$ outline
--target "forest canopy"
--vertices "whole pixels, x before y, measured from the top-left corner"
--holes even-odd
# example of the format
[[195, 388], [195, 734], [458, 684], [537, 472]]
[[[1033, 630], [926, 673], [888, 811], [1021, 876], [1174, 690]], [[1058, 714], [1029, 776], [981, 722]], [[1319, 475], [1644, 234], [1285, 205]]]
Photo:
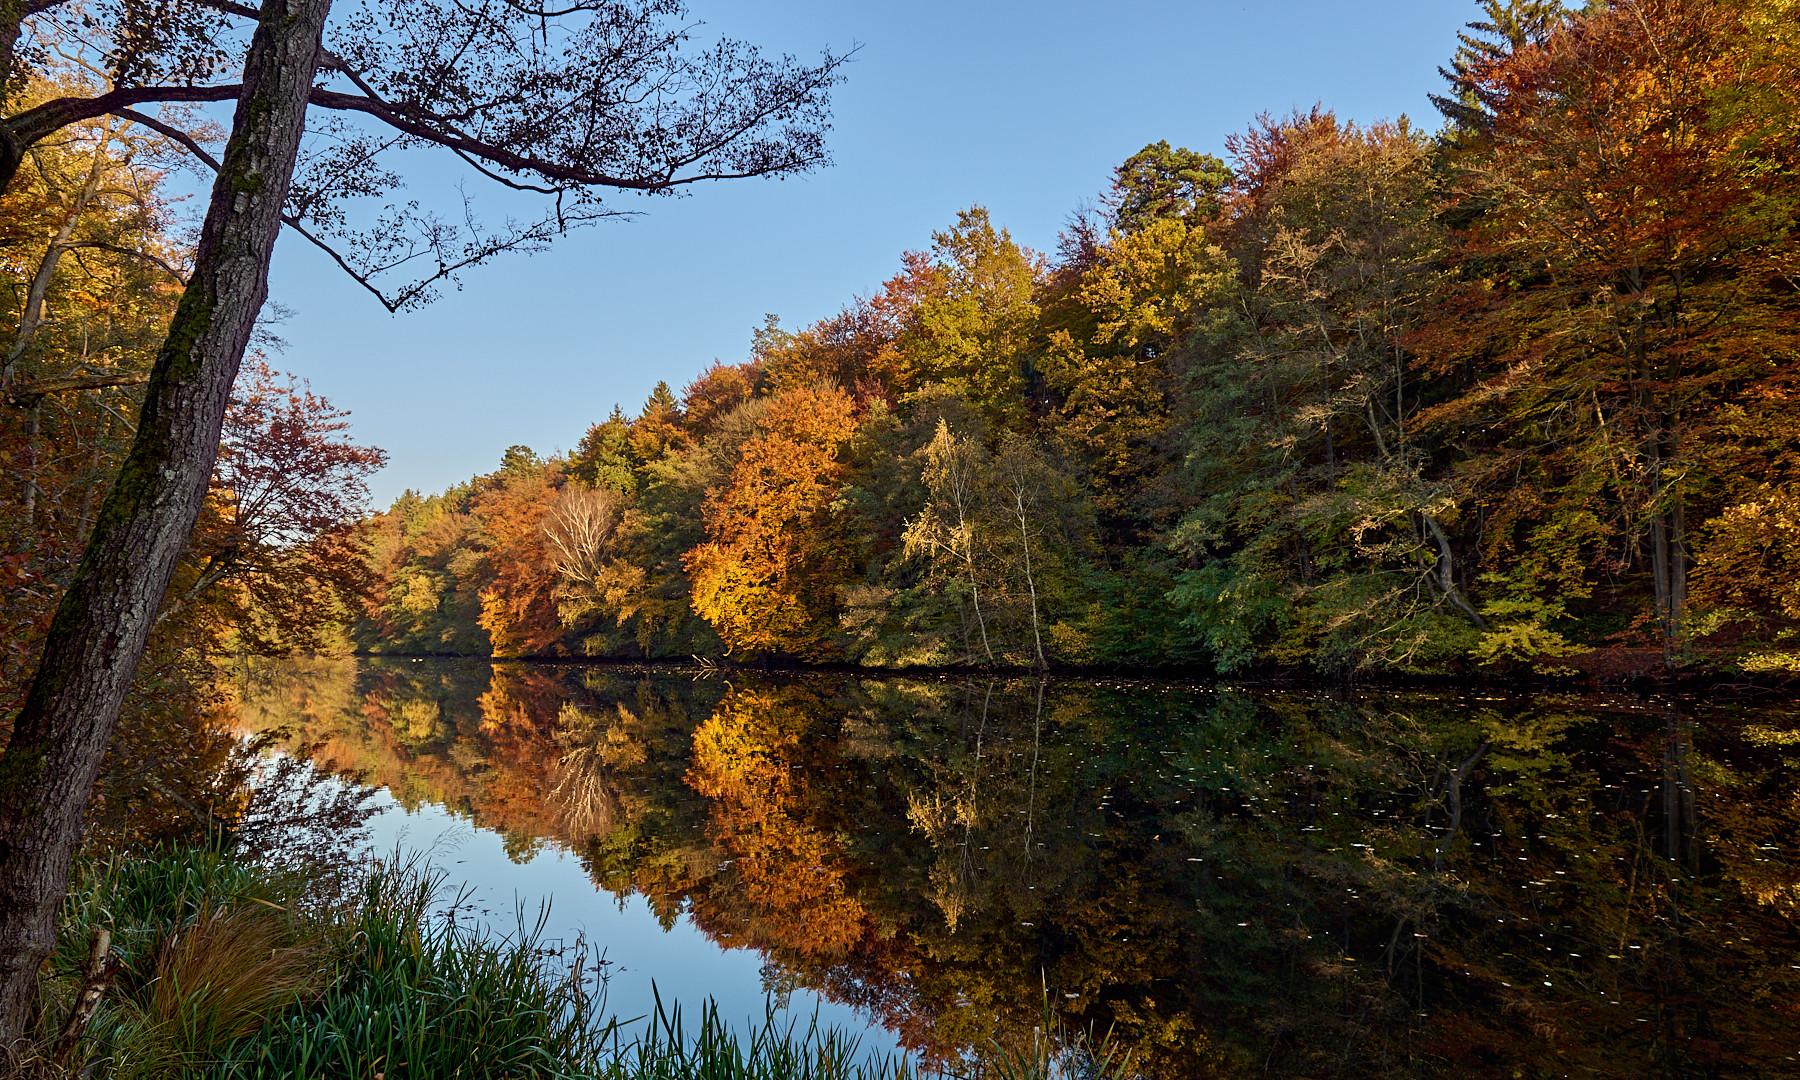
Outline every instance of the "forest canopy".
[[[1097, 206], [1069, 218], [1053, 252], [1030, 251], [978, 205], [899, 258], [895, 276], [828, 319], [795, 328], [769, 316], [745, 357], [606, 415], [565, 455], [512, 447], [497, 470], [431, 496], [411, 492], [361, 522], [362, 480], [383, 458], [348, 441], [343, 414], [261, 363], [247, 366], [209, 502], [158, 629], [201, 650], [359, 647], [379, 652], [772, 659], [879, 666], [1192, 666], [1244, 670], [1619, 674], [1694, 663], [1776, 674], [1800, 669], [1800, 446], [1796, 446], [1796, 135], [1800, 133], [1800, 26], [1792, 0], [1650, 0], [1585, 6], [1495, 0], [1448, 61], [1440, 124], [1348, 120], [1327, 107], [1258, 118], [1223, 140], [1223, 157], [1158, 141], [1119, 164]], [[193, 259], [162, 181], [183, 148], [159, 131], [103, 115], [34, 144], [1, 209], [12, 294], [4, 369], [5, 579], [6, 700], [16, 702], [50, 613], [131, 435], [143, 380]], [[19, 105], [65, 99], [81, 76], [49, 74], [19, 90]]]
[[1437, 132], [1405, 119], [1357, 123], [1321, 107], [1257, 120], [1225, 140], [1226, 159], [1156, 142], [1118, 166], [1100, 207], [1070, 219], [1053, 254], [1026, 250], [979, 205], [962, 212], [878, 289], [817, 324], [790, 330], [771, 315], [744, 362], [710, 367], [678, 394], [663, 383], [633, 415], [616, 407], [569, 453], [546, 458], [515, 446], [498, 470], [433, 496], [409, 493], [368, 522], [375, 586], [356, 637], [376, 651], [659, 657], [705, 654], [888, 666], [1099, 664], [1412, 672], [1625, 671], [1702, 661], [1754, 671], [1800, 671], [1800, 448], [1795, 441], [1800, 19], [1791, 0], [1620, 0], [1581, 7], [1493, 0], [1450, 61]]

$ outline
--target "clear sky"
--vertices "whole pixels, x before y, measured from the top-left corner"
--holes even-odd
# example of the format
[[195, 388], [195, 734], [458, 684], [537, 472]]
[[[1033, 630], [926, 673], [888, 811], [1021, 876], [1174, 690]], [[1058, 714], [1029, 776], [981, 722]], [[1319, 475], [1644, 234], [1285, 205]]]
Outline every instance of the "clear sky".
[[[793, 328], [829, 315], [895, 273], [903, 250], [924, 248], [961, 208], [980, 202], [1025, 245], [1050, 251], [1069, 212], [1105, 189], [1113, 165], [1157, 139], [1222, 155], [1224, 138], [1263, 111], [1280, 113], [1322, 102], [1344, 118], [1365, 121], [1409, 115], [1430, 129], [1438, 124], [1426, 96], [1443, 86], [1436, 69], [1455, 51], [1457, 30], [1478, 13], [1472, 0], [1301, 0], [1077, 3], [976, 0], [851, 4], [812, 0], [691, 0], [704, 35], [726, 34], [810, 59], [821, 47], [863, 46], [834, 102], [833, 167], [795, 180], [715, 183], [681, 199], [619, 197], [616, 206], [647, 213], [566, 237], [546, 255], [508, 258], [465, 274], [463, 288], [421, 311], [392, 316], [296, 236], [284, 236], [276, 252], [272, 297], [295, 311], [279, 332], [291, 346], [273, 361], [351, 412], [355, 437], [389, 451], [391, 464], [372, 482], [378, 506], [410, 487], [432, 492], [497, 466], [506, 447], [525, 443], [543, 454], [569, 448], [618, 401], [633, 413], [660, 378], [678, 390], [715, 359], [741, 361], [765, 312]], [[443, 196], [461, 175], [420, 159], [406, 197]]]

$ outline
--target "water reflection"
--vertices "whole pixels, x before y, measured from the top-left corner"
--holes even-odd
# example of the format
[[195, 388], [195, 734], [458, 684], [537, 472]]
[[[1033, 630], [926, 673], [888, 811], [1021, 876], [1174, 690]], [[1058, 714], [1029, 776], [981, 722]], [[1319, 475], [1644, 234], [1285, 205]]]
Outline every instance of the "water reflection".
[[1792, 706], [1689, 709], [1585, 697], [1508, 698], [1456, 693], [1273, 693], [1130, 683], [750, 675], [437, 662], [344, 661], [281, 665], [246, 679], [245, 712], [258, 726], [286, 725], [317, 757], [383, 786], [404, 804], [438, 803], [501, 835], [515, 860], [553, 843], [573, 853], [600, 889], [646, 903], [665, 927], [686, 915], [721, 949], [754, 951], [774, 988], [809, 989], [864, 1010], [935, 1064], [956, 1064], [1040, 1026], [1045, 993], [1070, 1029], [1112, 1030], [1151, 1075], [1799, 1076], [1800, 837], [1800, 717]]

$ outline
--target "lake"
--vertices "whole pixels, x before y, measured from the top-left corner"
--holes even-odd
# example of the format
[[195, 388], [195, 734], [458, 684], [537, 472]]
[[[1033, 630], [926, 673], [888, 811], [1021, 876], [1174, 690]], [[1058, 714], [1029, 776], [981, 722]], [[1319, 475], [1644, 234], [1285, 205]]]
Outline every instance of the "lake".
[[584, 936], [607, 951], [610, 1008], [628, 1018], [651, 1008], [651, 988], [691, 1010], [711, 995], [727, 1018], [761, 1017], [766, 1003], [863, 1033], [867, 1048], [905, 1048], [929, 1066], [971, 1068], [996, 1045], [1017, 1045], [1045, 1024], [1110, 1036], [1148, 1076], [1800, 1076], [1800, 706], [1782, 699], [1707, 702], [1482, 690], [1295, 690], [1133, 680], [937, 677], [391, 659], [283, 661], [255, 668], [239, 686], [247, 724], [283, 728], [319, 762], [382, 789], [394, 808], [372, 822], [376, 843], [427, 849], [498, 927], [549, 900], [552, 936]]

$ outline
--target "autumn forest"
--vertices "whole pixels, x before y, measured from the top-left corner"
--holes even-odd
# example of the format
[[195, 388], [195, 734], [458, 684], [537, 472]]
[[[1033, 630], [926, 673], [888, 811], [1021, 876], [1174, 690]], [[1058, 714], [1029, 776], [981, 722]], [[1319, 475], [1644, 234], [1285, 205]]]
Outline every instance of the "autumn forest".
[[1357, 123], [1321, 108], [1260, 119], [1227, 140], [1228, 160], [1156, 143], [1120, 164], [1101, 202], [1070, 217], [1055, 253], [1025, 250], [980, 205], [963, 211], [878, 290], [814, 326], [758, 328], [750, 356], [597, 422], [573, 451], [546, 458], [516, 446], [496, 471], [434, 496], [407, 495], [365, 524], [374, 589], [353, 620], [356, 644], [377, 651], [543, 656], [776, 658], [894, 667], [1194, 666], [1243, 671], [1626, 675], [1695, 664], [1777, 674], [1794, 670], [1800, 555], [1792, 434], [1796, 412], [1795, 133], [1800, 122], [1799, 42], [1788, 5], [1749, 2], [1601, 6], [1571, 18], [1551, 4], [1496, 5], [1454, 58], [1437, 131], [1404, 120]]
[[[490, 473], [372, 508], [369, 481], [390, 459], [306, 381], [269, 282], [275, 242], [316, 247], [368, 302], [397, 315], [621, 211], [600, 197], [804, 174], [827, 166], [832, 94], [857, 50], [775, 58], [732, 38], [704, 45], [676, 0], [370, 0], [55, 0], [0, 8], [0, 1077], [223, 1077], [330, 1076], [546, 1075], [637, 1080], [700, 1074], [677, 1037], [626, 1066], [603, 1054], [582, 957], [558, 975], [534, 938], [463, 938], [432, 914], [442, 877], [363, 858], [378, 788], [501, 835], [517, 863], [555, 846], [602, 891], [767, 961], [766, 983], [853, 1004], [927, 1066], [1039, 1080], [1243, 1075], [1276, 1061], [1298, 1076], [1556, 1075], [1571, 1063], [1629, 1076], [1617, 1044], [1670, 1075], [1764, 1076], [1789, 1066], [1797, 876], [1790, 858], [1800, 656], [1800, 0], [1484, 0], [1444, 63], [1428, 116], [1354, 117], [1320, 104], [1245, 118], [1236, 132], [1170, 132], [1096, 176], [1047, 251], [1022, 245], [977, 193], [817, 323], [766, 316], [739, 360], [646, 356], [667, 378], [640, 404], [594, 401], [572, 450], [513, 445]], [[539, 218], [439, 215], [395, 194], [418, 153], [451, 158], [503, 196], [542, 196]], [[818, 1053], [831, 1077], [903, 1080]], [[1097, 1031], [1117, 1031], [1129, 1058], [1100, 1054]]]
[[[1204, 666], [1219, 671], [1643, 673], [1667, 663], [1783, 673], [1800, 665], [1789, 641], [1800, 612], [1800, 482], [1792, 470], [1796, 326], [1794, 133], [1800, 118], [1792, 12], [1773, 0], [1618, 7], [1565, 17], [1554, 4], [1495, 5], [1454, 58], [1435, 133], [1406, 120], [1356, 123], [1328, 110], [1261, 118], [1227, 140], [1228, 160], [1156, 143], [1121, 164], [1100, 201], [1071, 216], [1055, 253], [1025, 250], [980, 205], [963, 211], [878, 290], [814, 326], [758, 328], [750, 356], [597, 422], [573, 451], [546, 458], [516, 446], [496, 471], [357, 522], [363, 479], [385, 456], [352, 444], [339, 413], [262, 364], [241, 383], [214, 490], [174, 594], [252, 647], [312, 647], [334, 633], [375, 651], [543, 656], [772, 658], [889, 667]], [[35, 174], [8, 198], [18, 328], [6, 362], [8, 507], [22, 540], [7, 555], [14, 663], [29, 662], [32, 623], [88, 525], [130, 429], [132, 385], [178, 295], [183, 257], [157, 185], [175, 145], [129, 122], [96, 120], [34, 154]]]

